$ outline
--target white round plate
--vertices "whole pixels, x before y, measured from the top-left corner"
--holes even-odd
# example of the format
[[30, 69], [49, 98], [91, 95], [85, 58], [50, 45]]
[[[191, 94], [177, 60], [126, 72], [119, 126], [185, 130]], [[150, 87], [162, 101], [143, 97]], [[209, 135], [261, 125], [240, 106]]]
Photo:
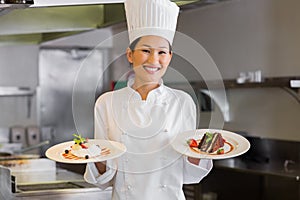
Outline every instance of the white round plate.
[[119, 157], [120, 156], [124, 153], [126, 152], [126, 148], [124, 144], [115, 141], [105, 140], [93, 139], [89, 139], [89, 143], [99, 145], [101, 149], [105, 148], [109, 149], [110, 153], [106, 155], [101, 155], [94, 158], [82, 159], [74, 159], [66, 158], [62, 155], [64, 154], [66, 149], [70, 149], [71, 146], [74, 145], [74, 141], [71, 141], [58, 144], [51, 147], [46, 151], [46, 156], [50, 159], [58, 162], [76, 164], [94, 162], [99, 162]]
[[[235, 157], [241, 155], [249, 150], [250, 146], [250, 144], [248, 140], [242, 136], [232, 132], [224, 130], [212, 129], [196, 129], [198, 130], [189, 131], [182, 133], [178, 134], [178, 136], [177, 136], [172, 144], [173, 147], [176, 151], [189, 157], [199, 158], [206, 159], [225, 159]], [[226, 142], [224, 146], [224, 154], [215, 154], [217, 153], [212, 154], [193, 150], [187, 143], [187, 140], [190, 139], [200, 140], [202, 137], [206, 132], [213, 133], [217, 132], [221, 133], [222, 137], [226, 140]]]

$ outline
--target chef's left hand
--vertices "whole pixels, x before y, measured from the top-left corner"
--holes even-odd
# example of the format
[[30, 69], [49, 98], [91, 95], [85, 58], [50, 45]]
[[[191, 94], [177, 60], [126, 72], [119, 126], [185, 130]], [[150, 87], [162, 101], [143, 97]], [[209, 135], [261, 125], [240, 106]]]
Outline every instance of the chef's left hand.
[[188, 161], [193, 164], [198, 165], [199, 165], [200, 160], [201, 159], [197, 158], [188, 157]]

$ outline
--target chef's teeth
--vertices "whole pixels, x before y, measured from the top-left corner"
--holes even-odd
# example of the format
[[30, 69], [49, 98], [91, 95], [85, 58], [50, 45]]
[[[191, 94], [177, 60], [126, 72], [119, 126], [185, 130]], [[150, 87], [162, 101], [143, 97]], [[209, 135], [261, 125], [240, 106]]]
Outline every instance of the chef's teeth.
[[145, 67], [146, 70], [154, 72], [154, 71], [158, 71], [159, 69], [159, 68]]

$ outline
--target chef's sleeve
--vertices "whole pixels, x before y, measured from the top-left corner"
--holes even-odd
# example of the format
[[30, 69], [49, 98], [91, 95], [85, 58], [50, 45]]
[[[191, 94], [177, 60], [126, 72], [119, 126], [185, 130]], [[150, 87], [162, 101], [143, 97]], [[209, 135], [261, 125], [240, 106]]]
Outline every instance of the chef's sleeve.
[[211, 170], [213, 166], [213, 163], [211, 159], [201, 159], [198, 165], [193, 164], [189, 162], [187, 157], [185, 155], [184, 157], [184, 175], [183, 180], [184, 184], [186, 184], [199, 183]]
[[[89, 183], [96, 185], [100, 188], [104, 189], [109, 186], [110, 186], [113, 178], [116, 173], [116, 167], [117, 169], [116, 161], [114, 160], [108, 160], [106, 163], [106, 172], [100, 175], [97, 168], [96, 169], [95, 163], [88, 163], [86, 166], [85, 174], [84, 175], [84, 179]], [[108, 139], [108, 133], [107, 120], [106, 122], [107, 117], [105, 117], [106, 110], [104, 109], [106, 108], [104, 104], [103, 97], [99, 96], [101, 97], [97, 99], [94, 109], [94, 138], [97, 139]]]
[[116, 173], [116, 166], [117, 168], [116, 161], [114, 160], [108, 160], [106, 163], [106, 172], [100, 175], [95, 165], [95, 163], [88, 163], [86, 166], [86, 170], [84, 174], [84, 178], [86, 182], [93, 184], [97, 186], [102, 189], [104, 189], [112, 185], [112, 180]]

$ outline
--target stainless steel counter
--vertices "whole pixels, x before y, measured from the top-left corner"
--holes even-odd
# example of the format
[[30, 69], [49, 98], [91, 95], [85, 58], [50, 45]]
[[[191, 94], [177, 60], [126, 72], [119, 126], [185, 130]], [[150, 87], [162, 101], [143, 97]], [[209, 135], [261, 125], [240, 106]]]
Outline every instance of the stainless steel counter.
[[82, 175], [63, 169], [57, 168], [53, 173], [53, 171], [26, 173], [13, 173], [16, 177], [16, 192], [13, 199], [47, 199], [51, 198], [54, 199], [73, 200], [86, 198], [103, 199], [111, 199], [111, 187], [106, 190], [102, 190], [94, 185], [85, 182]]
[[[83, 180], [83, 175], [64, 169], [58, 168], [47, 168], [36, 170], [18, 170], [21, 168], [16, 166], [13, 170], [7, 167], [0, 166], [0, 184], [1, 188], [0, 195], [0, 199], [11, 200], [20, 200], [18, 199], [27, 200], [53, 199], [74, 200], [87, 198], [105, 200], [111, 199], [111, 188], [107, 188], [106, 190], [103, 190], [94, 185], [88, 183]], [[46, 161], [44, 160], [36, 160], [39, 161]]]
[[[110, 200], [111, 198], [111, 189], [101, 190], [98, 188], [93, 187], [73, 188], [68, 188], [70, 186], [67, 186], [74, 183], [57, 183], [56, 186], [60, 186], [64, 185], [68, 189], [62, 188], [58, 188], [60, 189], [54, 188], [50, 189], [48, 188], [53, 186], [47, 184], [47, 188], [43, 190], [28, 191], [24, 191], [17, 193], [13, 196], [12, 200], [20, 200], [18, 199], [26, 200], [30, 200], [51, 199], [60, 200], [58, 199], [67, 200], [76, 200], [89, 199]], [[31, 185], [28, 186], [31, 187]]]
[[253, 173], [260, 175], [272, 175], [281, 177], [290, 178], [300, 182], [300, 143], [293, 141], [286, 141], [270, 139], [254, 137], [246, 137], [251, 145], [249, 151], [242, 155], [238, 157], [230, 159], [223, 160], [219, 160], [214, 163], [216, 168], [225, 168], [230, 170], [234, 170], [242, 172]]
[[220, 160], [214, 161], [214, 166], [217, 168], [224, 168], [238, 171], [243, 172], [259, 174], [264, 175], [271, 175], [278, 176], [295, 179], [295, 181], [299, 181], [300, 183], [300, 167], [299, 163], [294, 163], [288, 160], [284, 161], [283, 161], [261, 162], [263, 163], [253, 161], [245, 160], [241, 158], [234, 158], [230, 159]]

